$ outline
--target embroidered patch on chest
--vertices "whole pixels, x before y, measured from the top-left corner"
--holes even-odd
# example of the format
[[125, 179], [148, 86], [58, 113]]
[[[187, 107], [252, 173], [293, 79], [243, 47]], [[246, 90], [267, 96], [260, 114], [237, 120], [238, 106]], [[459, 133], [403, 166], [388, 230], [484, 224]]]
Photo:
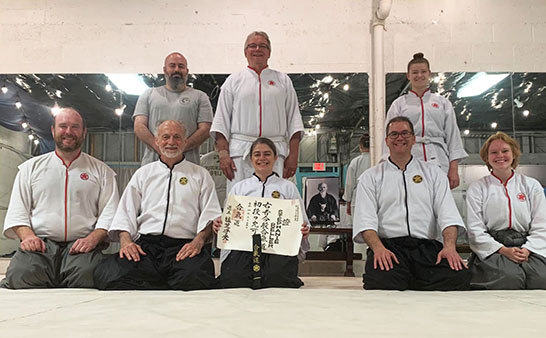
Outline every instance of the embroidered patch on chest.
[[423, 180], [422, 176], [418, 175], [414, 175], [412, 179], [414, 183], [421, 183]]
[[182, 185], [186, 185], [188, 182], [188, 181], [187, 177], [182, 177], [179, 179], [179, 183]]
[[271, 86], [274, 86], [275, 84], [276, 83], [272, 80], [271, 80], [267, 83]]
[[89, 179], [89, 175], [86, 173], [81, 173], [80, 176], [81, 179], [84, 180], [84, 181]]
[[280, 198], [280, 192], [278, 191], [273, 191], [271, 194], [272, 197], [275, 198]]
[[434, 101], [431, 105], [432, 107], [437, 109], [438, 107], [439, 109], [439, 104], [435, 102]]
[[179, 99], [179, 102], [182, 104], [186, 104], [190, 103], [191, 99], [190, 101], [190, 98], [186, 97], [183, 97]]
[[526, 197], [525, 194], [524, 194], [520, 192], [520, 193], [517, 194], [517, 199], [522, 202], [526, 201]]

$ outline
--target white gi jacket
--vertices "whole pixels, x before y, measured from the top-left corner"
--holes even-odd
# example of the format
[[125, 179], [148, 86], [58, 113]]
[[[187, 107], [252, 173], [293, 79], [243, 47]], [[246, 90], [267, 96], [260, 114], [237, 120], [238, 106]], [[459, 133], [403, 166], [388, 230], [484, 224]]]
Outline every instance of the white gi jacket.
[[297, 96], [290, 79], [286, 74], [267, 68], [258, 74], [248, 66], [246, 70], [230, 75], [222, 86], [216, 111], [211, 128], [211, 134], [214, 139], [218, 132], [224, 135], [229, 143], [230, 156], [247, 158], [252, 142], [258, 137], [268, 137], [274, 142], [279, 156], [286, 157], [289, 152], [289, 141], [294, 134], [304, 132], [303, 123], [299, 109]]
[[[304, 222], [305, 222], [309, 228], [309, 221], [305, 212], [305, 207], [302, 199], [294, 183], [279, 177], [275, 172], [267, 178], [265, 182], [261, 182], [257, 176], [253, 176], [237, 183], [233, 186], [229, 194], [230, 195], [259, 197], [273, 198], [274, 192], [280, 193], [280, 199], [298, 199], [300, 203]], [[301, 261], [304, 258], [305, 252], [309, 251], [310, 245], [308, 239], [302, 239], [300, 250], [298, 257]], [[221, 261], [225, 260], [231, 251], [232, 250], [221, 250]]]
[[364, 243], [361, 233], [366, 230], [375, 230], [380, 238], [392, 238], [408, 236], [415, 238], [443, 241], [442, 232], [445, 228], [455, 225], [464, 229], [464, 224], [458, 211], [451, 193], [446, 175], [436, 166], [412, 157], [404, 172], [389, 160], [380, 163], [362, 174], [358, 181], [354, 215], [353, 220], [353, 240], [358, 243]]
[[138, 169], [132, 177], [121, 198], [119, 207], [109, 230], [109, 236], [114, 240], [119, 240], [119, 231], [128, 231], [135, 242], [141, 235], [164, 235], [172, 238], [183, 239], [192, 239], [205, 228], [209, 221], [221, 216], [221, 212], [212, 178], [205, 169], [184, 159], [171, 169], [160, 160], [146, 165]]
[[[416, 142], [412, 149], [412, 153], [416, 158], [433, 163], [441, 167], [443, 171], [447, 174], [449, 167], [449, 163], [454, 160], [460, 160], [468, 157], [463, 146], [454, 110], [450, 101], [444, 97], [437, 94], [432, 94], [429, 89], [420, 98], [415, 92], [411, 91], [395, 100], [387, 112], [386, 123], [396, 116], [404, 116], [410, 119], [414, 126], [414, 130], [416, 138]], [[383, 147], [383, 159], [386, 160], [389, 155], [389, 151], [384, 142]]]
[[54, 152], [32, 158], [21, 164], [15, 180], [9, 206], [4, 223], [4, 235], [9, 238], [18, 238], [12, 228], [16, 226], [29, 226], [39, 238], [46, 238], [60, 242], [73, 241], [86, 236], [96, 229], [108, 229], [118, 205], [119, 198], [115, 176], [115, 172], [104, 163], [82, 152], [72, 162], [67, 164]]
[[513, 173], [504, 186], [501, 180], [493, 175], [488, 175], [474, 182], [469, 186], [466, 199], [468, 216], [467, 220], [469, 243], [472, 250], [482, 260], [499, 250], [503, 245], [495, 240], [488, 232], [488, 230], [498, 231], [510, 228], [519, 232], [528, 233], [527, 241], [522, 247], [536, 254], [546, 257], [546, 199], [542, 188], [539, 182], [533, 178], [516, 173]]
[[351, 161], [348, 167], [347, 172], [345, 184], [345, 188], [343, 198], [345, 201], [350, 202], [354, 200], [355, 196], [358, 179], [362, 173], [366, 170], [370, 168], [370, 154], [371, 153], [367, 152], [362, 153]]

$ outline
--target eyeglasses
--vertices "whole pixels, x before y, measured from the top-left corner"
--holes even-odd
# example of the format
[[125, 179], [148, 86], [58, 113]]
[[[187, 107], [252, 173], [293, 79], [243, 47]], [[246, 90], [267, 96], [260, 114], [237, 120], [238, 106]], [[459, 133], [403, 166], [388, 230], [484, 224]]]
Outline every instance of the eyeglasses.
[[254, 43], [246, 46], [247, 49], [265, 49], [269, 50], [271, 48], [266, 44], [254, 44]]
[[399, 132], [394, 131], [389, 133], [388, 136], [390, 139], [394, 139], [399, 138], [397, 137], [401, 135], [404, 139], [408, 138], [414, 134], [414, 133], [408, 130], [403, 130], [405, 131]]

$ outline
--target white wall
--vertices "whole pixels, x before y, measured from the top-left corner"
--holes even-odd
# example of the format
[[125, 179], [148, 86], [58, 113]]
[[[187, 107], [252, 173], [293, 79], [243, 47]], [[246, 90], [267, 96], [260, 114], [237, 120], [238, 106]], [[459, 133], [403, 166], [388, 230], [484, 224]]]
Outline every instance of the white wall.
[[[12, 131], [4, 128], [0, 126], [0, 214], [0, 229], [3, 229], [4, 220], [11, 193], [13, 182], [18, 171], [18, 165], [28, 158], [18, 153], [28, 153], [29, 149], [29, 141], [26, 134]], [[18, 242], [6, 239], [0, 235], [0, 255], [8, 253], [13, 251], [17, 248]]]
[[[61, 72], [93, 73], [98, 72], [160, 72], [164, 56], [175, 49], [187, 54], [191, 71], [195, 73], [230, 73], [245, 65], [242, 48], [245, 36], [252, 30], [264, 30], [270, 33], [273, 45], [271, 66], [287, 72], [368, 72], [370, 68], [370, 25], [372, 0], [277, 0], [268, 2], [245, 0], [158, 0], [154, 1], [124, 0], [113, 1], [101, 0], [0, 0], [0, 46], [2, 50], [0, 73]], [[423, 51], [430, 60], [434, 71], [476, 71], [481, 70], [546, 71], [546, 59], [542, 57], [546, 52], [546, 0], [512, 1], [508, 0], [394, 0], [386, 28], [386, 71], [404, 71], [407, 62], [415, 51]]]

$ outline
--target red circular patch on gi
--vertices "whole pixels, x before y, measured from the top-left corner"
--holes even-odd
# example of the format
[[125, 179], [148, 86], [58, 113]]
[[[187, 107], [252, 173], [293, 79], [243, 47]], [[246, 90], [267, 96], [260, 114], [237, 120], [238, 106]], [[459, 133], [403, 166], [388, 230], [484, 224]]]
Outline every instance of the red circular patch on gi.
[[271, 80], [269, 81], [269, 85], [274, 86], [275, 84], [275, 82]]
[[432, 107], [436, 108], [440, 108], [439, 107], [438, 103], [434, 102], [433, 104], [432, 102]]
[[83, 180], [87, 180], [89, 179], [89, 175], [86, 173], [81, 173], [80, 178]]
[[526, 196], [522, 193], [518, 193], [517, 196], [518, 200], [524, 202], [526, 200]]

